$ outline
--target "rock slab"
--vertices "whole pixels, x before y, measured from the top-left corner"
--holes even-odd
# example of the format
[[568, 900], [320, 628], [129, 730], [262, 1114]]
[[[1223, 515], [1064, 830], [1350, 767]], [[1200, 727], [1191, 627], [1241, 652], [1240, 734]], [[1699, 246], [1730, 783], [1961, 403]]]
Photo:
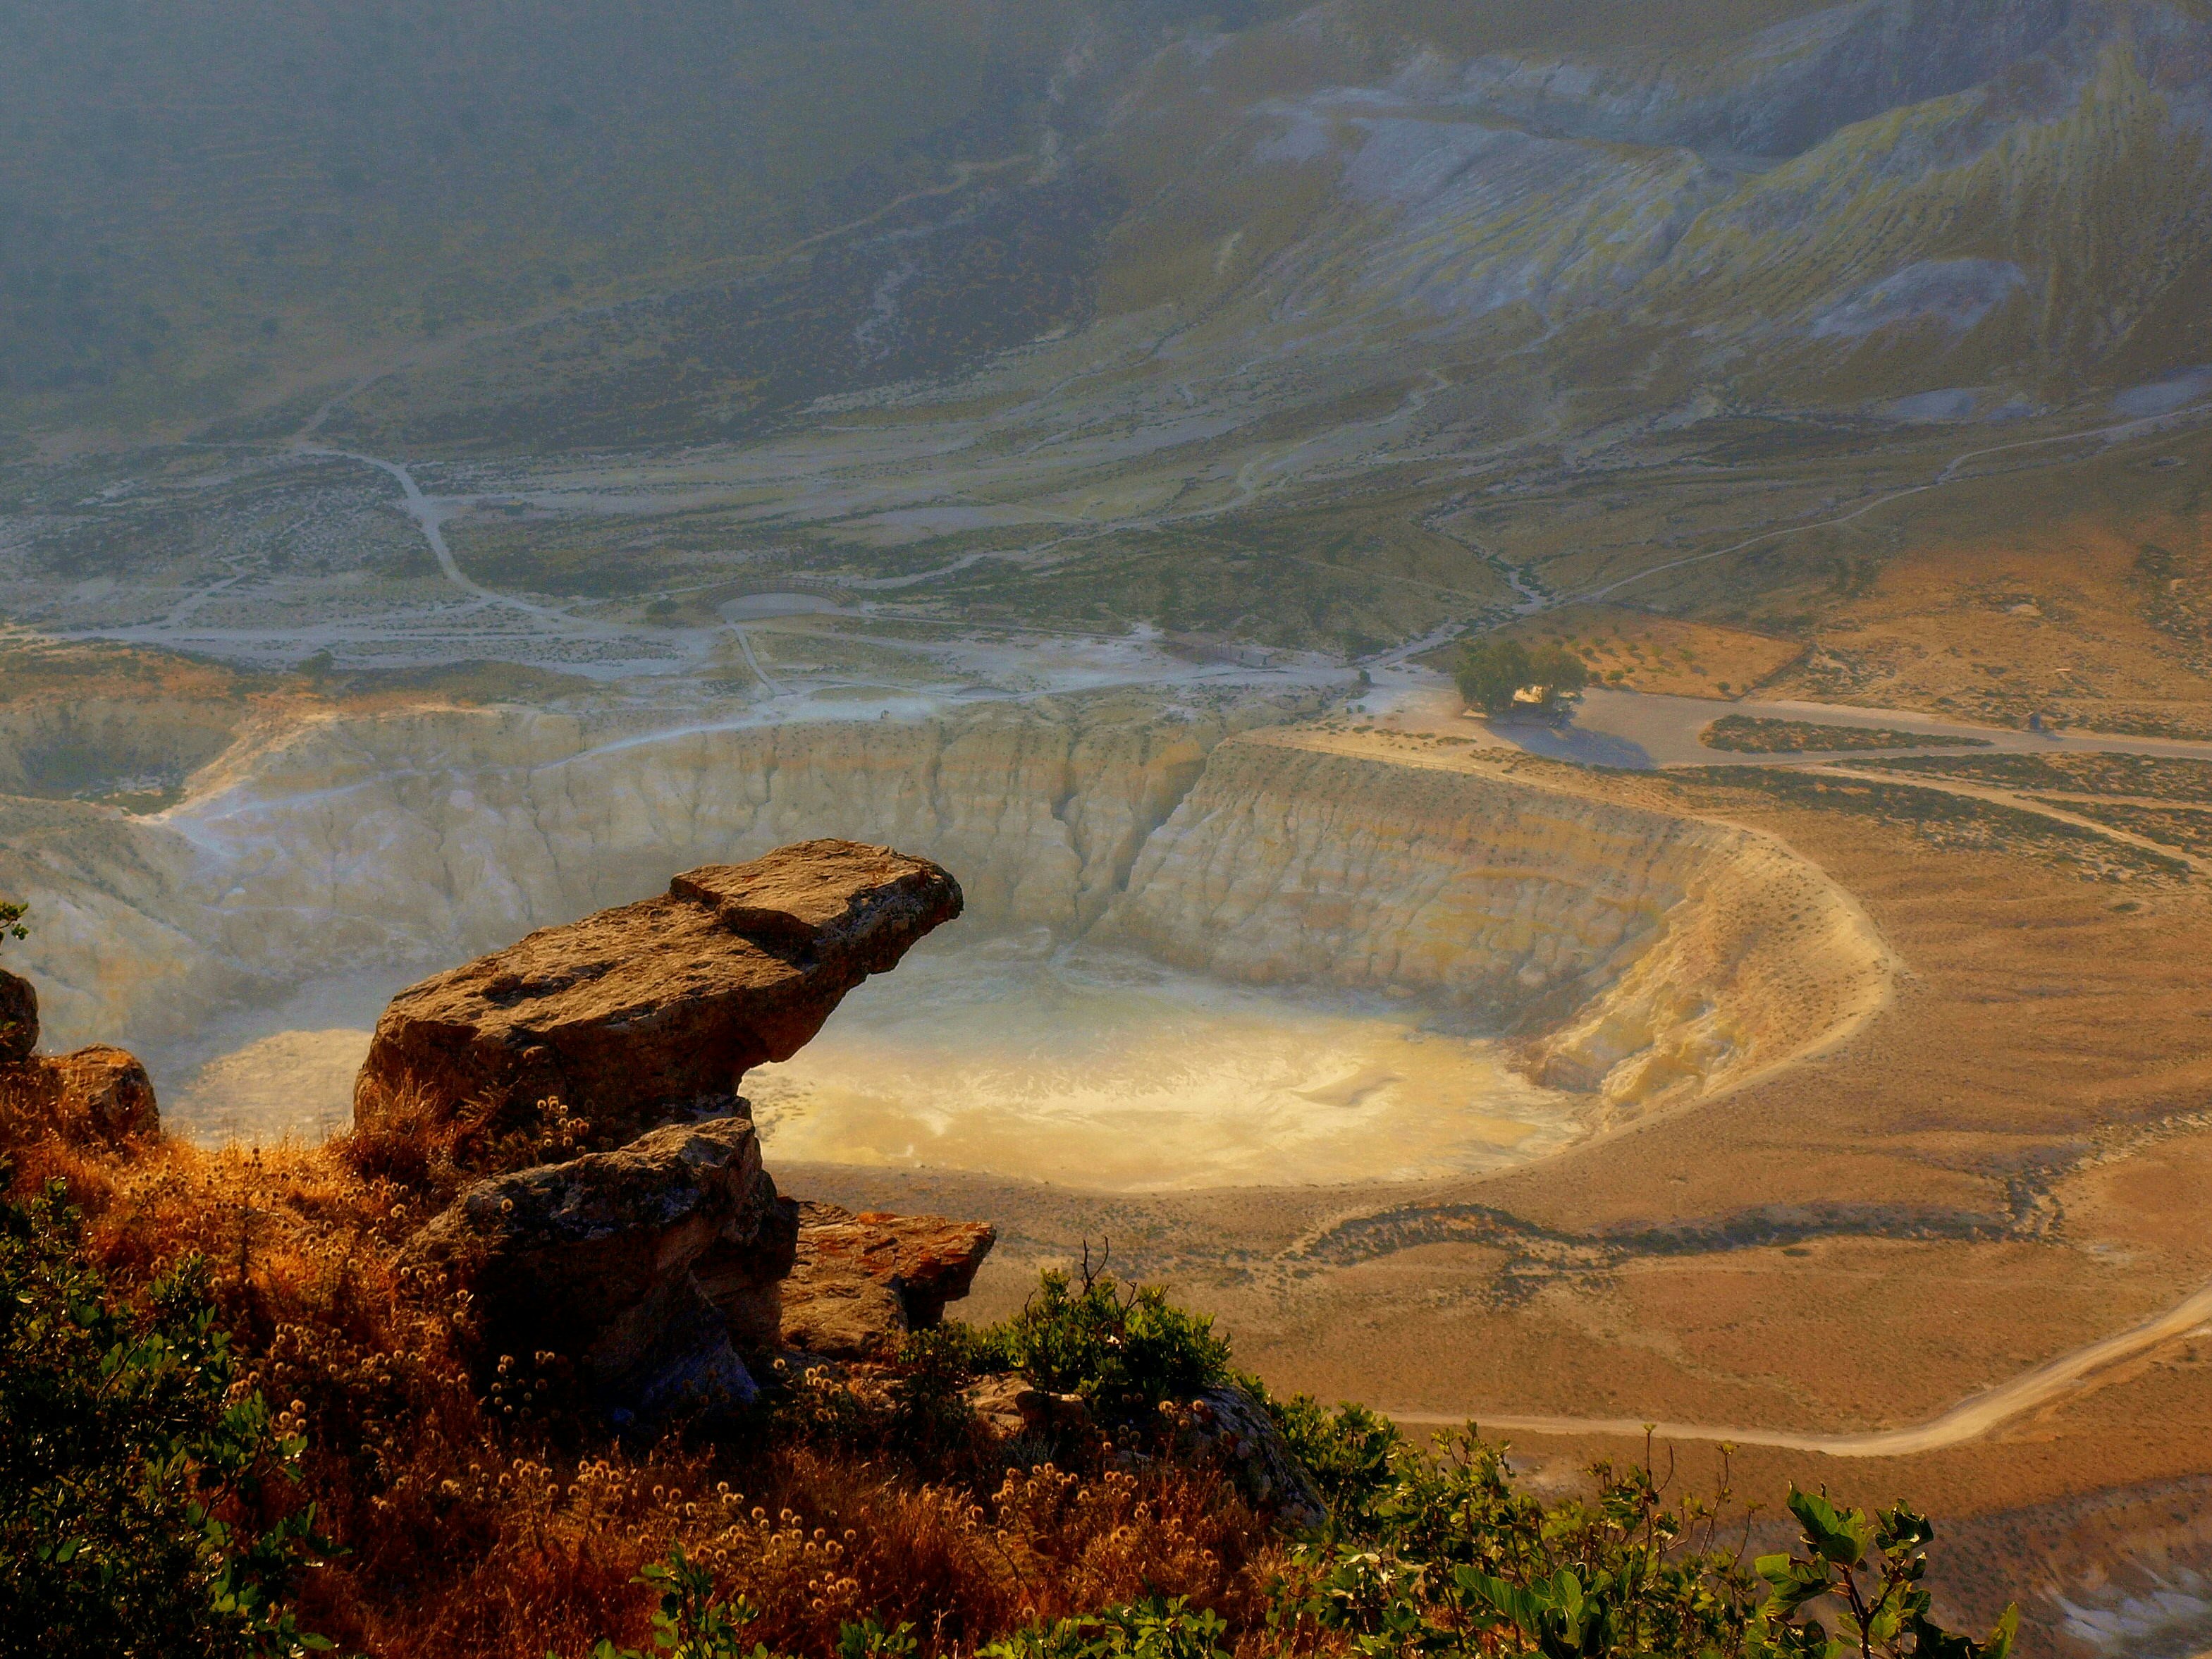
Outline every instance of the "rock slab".
[[880, 1361], [894, 1358], [908, 1333], [938, 1324], [946, 1304], [968, 1295], [977, 1270], [996, 1242], [995, 1230], [987, 1223], [957, 1222], [937, 1217], [852, 1212], [833, 1205], [809, 1202], [799, 1206], [794, 1265], [781, 1291], [784, 1345], [828, 1359]]
[[1183, 1407], [1164, 1408], [1183, 1456], [1217, 1460], [1245, 1497], [1259, 1507], [1288, 1517], [1302, 1527], [1319, 1527], [1328, 1513], [1310, 1474], [1294, 1453], [1268, 1410], [1242, 1387], [1226, 1384], [1209, 1388]]
[[[717, 1395], [749, 1401], [757, 1390], [738, 1351], [743, 1329], [759, 1327], [761, 1287], [769, 1295], [793, 1257], [792, 1212], [762, 1167], [757, 1137], [748, 1117], [735, 1115], [654, 1130], [619, 1149], [494, 1177], [472, 1185], [409, 1243], [404, 1258], [411, 1265], [438, 1269], [470, 1294], [491, 1352], [524, 1356], [550, 1351], [578, 1362], [616, 1419], [653, 1416]], [[704, 1267], [722, 1291], [727, 1310], [694, 1270]]]
[[399, 994], [381, 1018], [354, 1091], [356, 1124], [366, 1127], [391, 1114], [448, 1120], [465, 1108], [496, 1115], [556, 1098], [605, 1146], [671, 1119], [732, 1108], [738, 1080], [750, 1066], [788, 1058], [816, 1033], [845, 994], [872, 974], [890, 969], [916, 941], [962, 911], [962, 890], [951, 875], [931, 861], [856, 842], [820, 839], [785, 847], [749, 864], [706, 866], [676, 876], [665, 895], [532, 933], [511, 947], [424, 981]]

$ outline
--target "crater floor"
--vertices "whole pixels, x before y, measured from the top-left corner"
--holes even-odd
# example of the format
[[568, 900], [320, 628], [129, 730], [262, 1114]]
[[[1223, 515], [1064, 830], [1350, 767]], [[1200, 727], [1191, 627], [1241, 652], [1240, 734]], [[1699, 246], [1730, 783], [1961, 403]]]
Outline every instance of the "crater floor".
[[1492, 1170], [1560, 1149], [1580, 1128], [1571, 1097], [1533, 1085], [1507, 1068], [1495, 1044], [1439, 1029], [1414, 1002], [1335, 994], [1288, 994], [1241, 988], [1164, 967], [1139, 955], [1081, 946], [1057, 949], [1042, 934], [921, 953], [854, 994], [818, 1037], [791, 1061], [750, 1073], [746, 1083], [772, 1159], [966, 1170], [1102, 1190], [1146, 1191], [1416, 1179]]
[[[1495, 1043], [1454, 1029], [1415, 999], [1235, 987], [1121, 951], [1057, 945], [1042, 930], [927, 950], [853, 993], [821, 1034], [790, 1062], [757, 1068], [745, 1080], [771, 1158], [883, 1169], [941, 1169], [1115, 1193], [1409, 1180], [1483, 1172], [1548, 1154], [1572, 1143], [1583, 1127], [1573, 1097], [1533, 1085], [1509, 1068]], [[311, 988], [283, 1006], [234, 1020], [195, 1049], [156, 1052], [151, 1059], [173, 1127], [206, 1146], [320, 1139], [349, 1122], [351, 1086], [386, 985], [362, 980]]]

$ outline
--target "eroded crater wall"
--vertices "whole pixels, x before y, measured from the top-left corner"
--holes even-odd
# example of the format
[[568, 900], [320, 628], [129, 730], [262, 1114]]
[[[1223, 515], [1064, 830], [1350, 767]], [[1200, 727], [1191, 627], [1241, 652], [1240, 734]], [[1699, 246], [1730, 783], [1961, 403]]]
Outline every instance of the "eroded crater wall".
[[1661, 813], [1467, 769], [1334, 751], [1298, 732], [1248, 735], [1218, 747], [1194, 788], [1147, 845], [1101, 930], [1178, 965], [1256, 983], [1317, 981], [1433, 992], [1525, 1036], [1524, 1062], [1540, 1082], [1601, 1094], [1616, 1109], [1730, 1082], [1808, 1048], [1881, 1005], [1891, 975], [1882, 944], [1846, 894], [1778, 842], [1742, 829]]
[[957, 873], [969, 898], [966, 930], [1040, 927], [1132, 945], [1177, 964], [1249, 982], [1398, 988], [1451, 1000], [1498, 1029], [1518, 1031], [1531, 1074], [1628, 1109], [1726, 1083], [1817, 1043], [1880, 1003], [1888, 976], [1879, 939], [1820, 872], [1763, 836], [1458, 767], [1336, 752], [1266, 704], [1201, 712], [1127, 701], [977, 712], [923, 722], [822, 721], [641, 732], [549, 712], [441, 710], [319, 720], [241, 744], [196, 781], [192, 799], [160, 818], [131, 821], [76, 802], [0, 802], [0, 880], [33, 898], [39, 927], [22, 959], [43, 984], [56, 1040], [178, 1041], [218, 1010], [377, 964], [447, 964], [661, 886], [672, 871], [823, 835], [880, 842], [936, 859]]
[[824, 721], [640, 732], [556, 714], [516, 710], [435, 710], [378, 718], [322, 718], [234, 750], [197, 780], [191, 799], [161, 817], [131, 821], [76, 802], [0, 801], [0, 883], [33, 897], [39, 927], [22, 958], [42, 981], [57, 1034], [96, 1031], [143, 1043], [173, 1040], [240, 996], [386, 963], [446, 964], [509, 943], [524, 933], [658, 890], [676, 869], [752, 857], [787, 842], [829, 835], [886, 843], [933, 857], [961, 875], [975, 928], [1046, 927], [1072, 935], [1091, 923], [1119, 890], [1146, 836], [1170, 812], [1221, 738], [1280, 708], [1169, 712], [1152, 704], [991, 710], [919, 723]]

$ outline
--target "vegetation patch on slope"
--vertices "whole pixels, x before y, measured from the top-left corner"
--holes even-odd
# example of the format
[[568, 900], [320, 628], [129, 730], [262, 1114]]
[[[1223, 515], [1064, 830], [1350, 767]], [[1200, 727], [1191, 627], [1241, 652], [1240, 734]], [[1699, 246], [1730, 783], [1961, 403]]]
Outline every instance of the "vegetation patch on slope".
[[1990, 740], [1904, 730], [1838, 726], [1820, 723], [1730, 714], [1712, 722], [1700, 733], [1700, 740], [1708, 748], [1736, 752], [1776, 753], [1930, 747], [1988, 747]]
[[1711, 769], [1711, 781], [1751, 787], [1787, 804], [1860, 814], [1907, 829], [1929, 844], [1951, 850], [2002, 850], [2030, 854], [2075, 866], [2087, 877], [2150, 875], [2186, 879], [2191, 869], [2184, 861], [2106, 839], [2092, 830], [2065, 823], [2021, 808], [1905, 784], [1816, 775], [1782, 768], [1729, 767]]

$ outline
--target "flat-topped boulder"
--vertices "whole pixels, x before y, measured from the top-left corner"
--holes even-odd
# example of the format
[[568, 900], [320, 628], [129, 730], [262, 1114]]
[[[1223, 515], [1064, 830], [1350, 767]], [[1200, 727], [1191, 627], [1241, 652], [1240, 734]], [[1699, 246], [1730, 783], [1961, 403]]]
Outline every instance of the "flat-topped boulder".
[[117, 1146], [158, 1139], [161, 1127], [155, 1091], [145, 1066], [129, 1052], [106, 1045], [93, 1045], [59, 1055], [26, 1054], [0, 1058], [0, 1147], [27, 1143], [50, 1135], [78, 1146]]
[[401, 1119], [428, 1127], [462, 1115], [489, 1126], [528, 1120], [550, 1099], [585, 1126], [585, 1144], [611, 1146], [657, 1123], [733, 1109], [738, 1079], [752, 1066], [787, 1059], [813, 1036], [845, 994], [870, 975], [890, 969], [917, 940], [962, 911], [962, 893], [952, 876], [933, 863], [880, 847], [823, 839], [790, 845], [747, 864], [704, 866], [675, 877], [666, 894], [530, 934], [514, 945], [422, 981], [396, 996], [380, 1019], [354, 1091], [358, 1127]]

